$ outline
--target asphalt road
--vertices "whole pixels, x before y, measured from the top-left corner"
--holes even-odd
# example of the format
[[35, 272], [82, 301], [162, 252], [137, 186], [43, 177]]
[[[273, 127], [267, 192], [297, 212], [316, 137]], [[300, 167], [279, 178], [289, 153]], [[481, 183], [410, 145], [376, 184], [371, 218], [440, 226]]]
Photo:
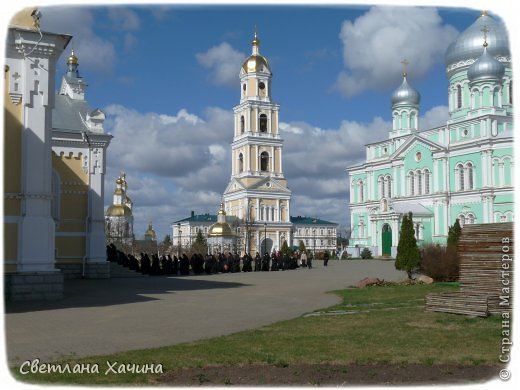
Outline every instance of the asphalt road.
[[292, 318], [339, 302], [339, 298], [326, 292], [347, 287], [366, 277], [376, 277], [387, 280], [401, 280], [406, 278], [406, 274], [395, 270], [393, 261], [330, 261], [328, 267], [323, 267], [322, 262], [316, 261], [312, 270], [302, 269], [287, 271], [225, 274], [199, 276], [126, 278], [99, 280], [67, 280], [65, 286], [65, 298], [58, 302], [6, 302], [5, 328], [8, 364], [19, 364], [24, 361], [38, 358], [45, 363], [72, 356], [83, 357], [137, 349], [165, 346], [233, 333]]

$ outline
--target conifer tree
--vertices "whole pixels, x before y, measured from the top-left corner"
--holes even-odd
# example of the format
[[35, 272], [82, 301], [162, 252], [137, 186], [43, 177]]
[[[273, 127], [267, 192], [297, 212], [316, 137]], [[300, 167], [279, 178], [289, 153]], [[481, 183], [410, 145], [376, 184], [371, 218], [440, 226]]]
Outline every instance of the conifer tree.
[[282, 245], [281, 251], [283, 255], [289, 255], [289, 248], [286, 240], [285, 239]]
[[403, 218], [400, 233], [399, 241], [397, 249], [397, 254], [395, 264], [396, 269], [406, 271], [409, 279], [412, 279], [412, 273], [415, 268], [419, 266], [421, 260], [421, 256], [414, 233], [412, 212], [403, 216]]
[[462, 229], [459, 222], [459, 219], [456, 219], [454, 225], [450, 226], [449, 229], [447, 242], [447, 246], [450, 247], [456, 247], [461, 235], [462, 231]]
[[207, 242], [206, 238], [201, 234], [203, 233], [199, 230], [196, 237], [194, 242], [192, 245], [192, 251], [196, 253], [207, 253]]
[[299, 245], [299, 251], [301, 252], [305, 252], [306, 250], [305, 244], [304, 244], [303, 240], [300, 240]]

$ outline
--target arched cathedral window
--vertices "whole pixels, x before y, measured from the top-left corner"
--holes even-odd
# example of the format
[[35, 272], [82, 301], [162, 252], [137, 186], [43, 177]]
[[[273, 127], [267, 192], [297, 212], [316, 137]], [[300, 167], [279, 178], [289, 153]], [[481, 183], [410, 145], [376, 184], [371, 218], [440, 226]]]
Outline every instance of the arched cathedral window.
[[427, 169], [425, 169], [424, 172], [424, 193], [426, 194], [430, 194], [430, 171]]
[[457, 85], [457, 108], [461, 108], [462, 106], [462, 90], [461, 85]]
[[458, 164], [456, 167], [456, 177], [458, 180], [458, 189], [459, 191], [463, 191], [465, 187], [464, 184], [464, 169], [462, 164]]
[[474, 171], [472, 163], [468, 163], [466, 167], [467, 167], [468, 186], [467, 187], [468, 189], [472, 189], [474, 188], [473, 171]]
[[392, 183], [391, 176], [386, 176], [385, 181], [386, 181], [387, 197], [391, 198], [392, 196]]
[[415, 195], [414, 175], [413, 172], [409, 172], [408, 176], [409, 188], [409, 195], [413, 196], [414, 195]]
[[267, 115], [265, 114], [261, 114], [259, 120], [259, 126], [260, 132], [267, 132]]
[[241, 133], [244, 133], [245, 129], [245, 121], [244, 116], [241, 116], [240, 119], [240, 125]]
[[513, 80], [510, 80], [509, 85], [509, 103], [512, 104], [513, 102]]
[[261, 171], [265, 172], [269, 170], [269, 154], [266, 152], [262, 152], [260, 156], [260, 163]]
[[363, 181], [359, 181], [359, 203], [364, 202], [364, 185]]
[[422, 177], [422, 173], [421, 171], [417, 171], [416, 173], [417, 187], [417, 191], [418, 195], [422, 195], [423, 193], [423, 186]]

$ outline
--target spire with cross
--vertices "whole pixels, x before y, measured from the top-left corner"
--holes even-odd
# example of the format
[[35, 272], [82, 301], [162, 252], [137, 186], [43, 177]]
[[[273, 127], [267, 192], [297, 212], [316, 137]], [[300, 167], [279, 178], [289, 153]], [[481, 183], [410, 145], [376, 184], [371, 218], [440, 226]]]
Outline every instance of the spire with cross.
[[484, 33], [484, 41], [483, 46], [486, 47], [488, 46], [487, 39], [487, 34], [490, 30], [488, 29], [486, 25], [480, 30]]
[[403, 77], [406, 77], [407, 75], [407, 65], [410, 63], [405, 59], [404, 58], [401, 62], [401, 63], [403, 66]]

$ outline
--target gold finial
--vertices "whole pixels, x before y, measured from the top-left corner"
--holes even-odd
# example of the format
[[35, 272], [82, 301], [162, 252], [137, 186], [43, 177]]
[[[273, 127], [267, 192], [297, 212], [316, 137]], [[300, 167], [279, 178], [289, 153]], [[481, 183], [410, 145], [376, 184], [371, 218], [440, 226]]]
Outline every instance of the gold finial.
[[257, 30], [257, 26], [255, 23], [254, 30], [254, 37], [252, 43], [252, 45], [257, 47], [257, 49], [260, 44], [260, 40], [258, 39]]
[[72, 48], [71, 53], [72, 54], [68, 57], [67, 64], [78, 64], [78, 58], [75, 56], [74, 52], [74, 48]]
[[490, 30], [488, 29], [486, 25], [480, 30], [484, 33], [484, 41], [483, 46], [486, 47], [488, 46], [487, 39], [487, 34]]
[[486, 10], [484, 10], [482, 11], [480, 16], [488, 16], [488, 11]]
[[406, 77], [407, 75], [407, 65], [410, 63], [405, 59], [404, 58], [401, 62], [402, 65], [403, 63], [403, 77]]

